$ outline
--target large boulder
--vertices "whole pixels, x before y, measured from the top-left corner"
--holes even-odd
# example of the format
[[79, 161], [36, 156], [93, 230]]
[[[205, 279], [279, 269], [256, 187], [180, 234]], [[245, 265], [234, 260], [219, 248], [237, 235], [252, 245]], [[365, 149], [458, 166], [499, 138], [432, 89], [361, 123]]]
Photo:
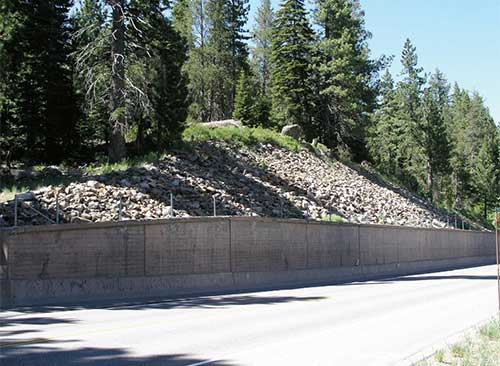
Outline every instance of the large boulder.
[[297, 124], [294, 124], [290, 125], [284, 126], [281, 132], [281, 134], [285, 136], [289, 136], [297, 140], [302, 136], [303, 132], [302, 128], [298, 125]]
[[200, 125], [202, 125], [206, 127], [213, 128], [218, 128], [231, 126], [230, 127], [242, 128], [242, 124], [240, 121], [232, 119], [228, 119], [226, 120], [215, 121], [209, 122], [205, 122]]
[[47, 177], [59, 177], [63, 175], [62, 171], [59, 168], [59, 167], [52, 165], [54, 166], [47, 166], [42, 169], [42, 174]]

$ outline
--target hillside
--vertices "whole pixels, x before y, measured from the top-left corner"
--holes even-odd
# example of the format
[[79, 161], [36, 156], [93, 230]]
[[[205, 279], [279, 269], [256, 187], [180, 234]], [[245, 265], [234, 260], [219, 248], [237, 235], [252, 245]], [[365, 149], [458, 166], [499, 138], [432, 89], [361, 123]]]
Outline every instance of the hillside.
[[[18, 225], [46, 224], [48, 220], [26, 207], [29, 206], [55, 220], [56, 194], [59, 190], [60, 220], [66, 222], [82, 222], [118, 220], [121, 205], [121, 219], [150, 219], [170, 217], [171, 192], [174, 207], [173, 214], [178, 217], [213, 215], [213, 206], [215, 201], [217, 215], [248, 215], [386, 224], [432, 227], [444, 227], [455, 221], [417, 197], [387, 184], [359, 169], [353, 169], [309, 145], [308, 149], [289, 138], [264, 130], [226, 128], [211, 131], [193, 130], [185, 138], [187, 147], [167, 153], [157, 161], [119, 169], [82, 169], [60, 173], [53, 167], [41, 171], [53, 176], [62, 184], [47, 186], [33, 191], [35, 200], [23, 203], [24, 208], [19, 209]], [[13, 225], [13, 199], [0, 204], [0, 222], [4, 225]], [[30, 173], [25, 171], [18, 179], [27, 179]]]

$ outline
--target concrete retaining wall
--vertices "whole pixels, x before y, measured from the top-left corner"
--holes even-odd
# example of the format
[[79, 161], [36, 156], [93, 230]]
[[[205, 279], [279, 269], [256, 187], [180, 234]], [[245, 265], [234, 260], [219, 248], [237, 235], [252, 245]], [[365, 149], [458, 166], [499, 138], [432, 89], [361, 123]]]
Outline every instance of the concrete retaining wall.
[[0, 305], [4, 308], [25, 305], [63, 303], [104, 299], [127, 299], [137, 297], [163, 296], [320, 283], [332, 283], [493, 263], [495, 250], [493, 233], [456, 230], [440, 230], [372, 225], [357, 225], [241, 217], [234, 218], [222, 217], [160, 220], [145, 222], [122, 222], [34, 227], [26, 227], [0, 231]]

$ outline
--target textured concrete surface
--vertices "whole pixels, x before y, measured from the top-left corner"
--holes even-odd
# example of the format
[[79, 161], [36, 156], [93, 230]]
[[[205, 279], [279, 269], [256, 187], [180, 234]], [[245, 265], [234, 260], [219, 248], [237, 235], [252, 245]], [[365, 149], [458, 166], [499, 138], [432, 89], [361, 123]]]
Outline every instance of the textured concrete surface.
[[495, 265], [475, 268], [341, 285], [164, 300], [118, 305], [88, 304], [84, 306], [27, 308], [1, 312], [0, 317], [0, 365], [19, 366], [35, 365], [54, 366], [90, 365], [115, 366], [195, 366], [316, 365], [369, 366], [407, 365], [418, 358], [430, 353], [435, 345], [441, 344], [454, 335], [494, 315], [497, 309], [496, 272]]
[[7, 308], [19, 305], [63, 303], [104, 298], [127, 298], [185, 293], [194, 293], [269, 287], [285, 284], [305, 284], [365, 279], [369, 276], [397, 275], [489, 263], [494, 257], [494, 235], [489, 233], [455, 230], [439, 230], [373, 225], [334, 224], [330, 223], [243, 217], [217, 217], [129, 222], [32, 227], [25, 227], [12, 231], [0, 231], [0, 307]]

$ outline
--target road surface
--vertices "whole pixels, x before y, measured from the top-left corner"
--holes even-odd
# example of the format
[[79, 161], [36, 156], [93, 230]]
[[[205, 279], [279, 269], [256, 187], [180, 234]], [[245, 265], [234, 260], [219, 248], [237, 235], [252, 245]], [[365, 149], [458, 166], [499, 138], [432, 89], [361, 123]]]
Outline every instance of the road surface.
[[80, 365], [161, 366], [334, 365], [405, 365], [417, 354], [461, 331], [496, 314], [497, 301], [495, 265], [476, 268], [341, 285], [304, 288], [137, 303], [123, 306], [64, 308], [52, 307], [3, 312], [0, 316], [0, 365], [54, 365], [69, 366]]

